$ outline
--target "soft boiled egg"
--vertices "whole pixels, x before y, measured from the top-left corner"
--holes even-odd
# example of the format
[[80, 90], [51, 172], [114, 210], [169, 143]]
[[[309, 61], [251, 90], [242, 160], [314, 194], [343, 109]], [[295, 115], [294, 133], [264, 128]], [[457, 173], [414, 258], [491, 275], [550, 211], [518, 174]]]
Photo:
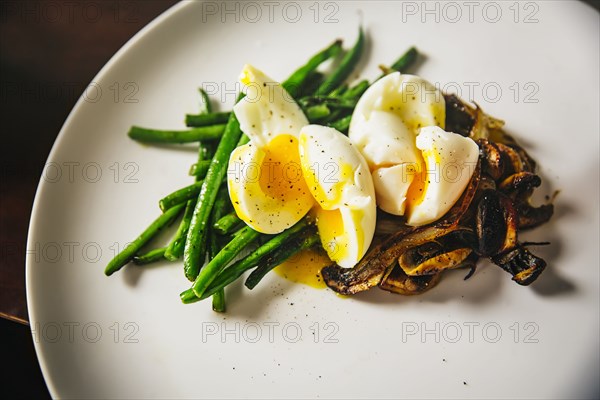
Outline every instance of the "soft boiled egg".
[[479, 155], [479, 146], [471, 139], [455, 133], [447, 132], [438, 127], [431, 126], [421, 128], [416, 140], [416, 145], [422, 152], [424, 163], [421, 167], [418, 175], [409, 189], [407, 203], [408, 201], [407, 224], [415, 226], [427, 224], [435, 221], [444, 215], [457, 201], [467, 186], [476, 167]]
[[443, 130], [445, 123], [445, 101], [442, 93], [432, 84], [417, 76], [394, 72], [374, 83], [359, 100], [353, 114], [348, 136], [367, 160], [372, 176], [379, 206], [382, 210], [395, 215], [407, 215], [407, 223], [414, 226], [427, 224], [440, 218], [457, 201], [473, 173], [478, 154], [478, 147], [472, 140]]
[[353, 266], [363, 257], [371, 243], [375, 231], [376, 219], [376, 210], [375, 191], [367, 163], [356, 148], [345, 135], [332, 128], [316, 125], [310, 125], [302, 128], [299, 136], [300, 156], [302, 170], [310, 191], [317, 202], [315, 209], [317, 225], [322, 244], [330, 259], [342, 267], [349, 268]]
[[316, 203], [303, 178], [299, 159], [298, 138], [300, 129], [309, 123], [298, 105], [281, 85], [254, 67], [246, 64], [239, 80], [246, 88], [246, 96], [234, 106], [234, 112], [240, 124], [240, 128], [250, 139], [249, 143], [235, 149], [230, 156], [227, 181], [229, 193], [236, 213], [244, 222], [257, 231], [268, 234], [278, 233], [292, 226], [305, 216]]
[[419, 129], [424, 126], [438, 125], [443, 128], [445, 123], [445, 103], [442, 93], [426, 80], [414, 75], [403, 75], [398, 72], [394, 72], [375, 82], [360, 98], [353, 113], [349, 133], [350, 140], [356, 145], [367, 161], [372, 172], [379, 207], [386, 212], [396, 215], [404, 215], [406, 208], [406, 194], [415, 177], [416, 170], [422, 163], [422, 157], [416, 146], [415, 140]]

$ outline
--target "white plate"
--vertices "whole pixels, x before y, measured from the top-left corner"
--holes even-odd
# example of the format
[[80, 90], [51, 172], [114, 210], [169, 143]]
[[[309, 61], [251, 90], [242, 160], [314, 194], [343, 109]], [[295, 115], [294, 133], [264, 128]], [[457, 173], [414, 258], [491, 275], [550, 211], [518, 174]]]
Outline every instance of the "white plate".
[[[252, 5], [192, 2], [177, 5], [143, 30], [112, 58], [69, 116], [52, 151], [36, 197], [28, 240], [27, 279], [30, 319], [39, 360], [52, 396], [70, 398], [245, 397], [262, 398], [465, 397], [478, 398], [591, 396], [598, 391], [599, 224], [598, 15], [587, 6], [573, 2], [485, 3], [391, 3], [256, 3]], [[156, 268], [126, 268], [109, 279], [102, 272], [116, 247], [135, 237], [158, 213], [157, 199], [190, 181], [185, 172], [196, 156], [193, 151], [140, 146], [125, 135], [132, 123], [152, 127], [183, 127], [182, 116], [196, 109], [198, 85], [215, 82], [229, 108], [234, 99], [236, 77], [244, 63], [252, 63], [280, 80], [337, 36], [353, 43], [360, 20], [369, 31], [369, 52], [361, 76], [376, 77], [378, 63], [389, 63], [413, 43], [428, 55], [418, 73], [448, 90], [459, 88], [463, 97], [472, 97], [487, 111], [506, 120], [509, 131], [517, 135], [540, 163], [545, 181], [544, 194], [560, 189], [555, 216], [549, 224], [526, 235], [529, 240], [550, 240], [553, 245], [534, 250], [549, 261], [548, 269], [532, 287], [519, 287], [498, 267], [484, 266], [466, 283], [462, 271], [450, 272], [435, 291], [408, 299], [377, 290], [349, 299], [288, 282], [273, 274], [251, 293], [238, 285], [228, 291], [228, 314], [213, 314], [208, 302], [184, 306], [177, 295], [189, 286], [179, 264], [164, 264]], [[237, 17], [223, 8], [239, 9]]]

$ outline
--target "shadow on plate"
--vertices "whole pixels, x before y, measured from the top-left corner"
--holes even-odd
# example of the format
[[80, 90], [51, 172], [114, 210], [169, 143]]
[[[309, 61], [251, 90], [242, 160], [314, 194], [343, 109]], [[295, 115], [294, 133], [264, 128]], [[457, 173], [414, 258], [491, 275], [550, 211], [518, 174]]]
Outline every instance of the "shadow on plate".
[[132, 262], [125, 266], [122, 270], [123, 279], [128, 286], [133, 287], [137, 286], [142, 275], [146, 272], [150, 273], [149, 271], [154, 269], [166, 267], [173, 267], [177, 265], [181, 266], [181, 262], [171, 262], [164, 260], [165, 261], [156, 262], [151, 264], [143, 265], [137, 265]]

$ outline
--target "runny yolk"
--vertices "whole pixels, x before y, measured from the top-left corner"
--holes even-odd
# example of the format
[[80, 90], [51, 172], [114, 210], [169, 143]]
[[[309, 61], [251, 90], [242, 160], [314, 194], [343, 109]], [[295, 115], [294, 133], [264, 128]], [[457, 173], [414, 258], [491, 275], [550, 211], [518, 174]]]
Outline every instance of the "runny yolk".
[[325, 254], [312, 250], [305, 250], [287, 260], [275, 268], [275, 272], [284, 278], [296, 283], [304, 284], [318, 289], [322, 289], [326, 287], [320, 272], [323, 267], [331, 264], [331, 262]]
[[[429, 166], [427, 162], [430, 158], [430, 151], [426, 150], [422, 152], [422, 158], [418, 164], [414, 168], [414, 179], [410, 185], [406, 197], [407, 211], [410, 215], [414, 208], [422, 203], [425, 197], [426, 192], [430, 183], [431, 176], [429, 174]], [[437, 154], [433, 154], [435, 160], [434, 162], [439, 164], [440, 160]]]
[[319, 209], [317, 212], [317, 225], [323, 248], [325, 249], [330, 259], [336, 262], [346, 257], [348, 253], [348, 239], [344, 229], [344, 225], [341, 213], [339, 209], [329, 210]]
[[423, 201], [428, 184], [427, 168], [423, 161], [420, 165], [415, 168], [414, 175], [414, 179], [410, 185], [406, 195], [407, 211], [410, 213], [413, 207], [417, 206]]
[[260, 187], [264, 194], [283, 202], [293, 201], [301, 197], [305, 197], [309, 190], [303, 177], [300, 162], [297, 139], [291, 135], [284, 134], [277, 136], [264, 147], [265, 155], [263, 162], [260, 169], [260, 176], [259, 181]]

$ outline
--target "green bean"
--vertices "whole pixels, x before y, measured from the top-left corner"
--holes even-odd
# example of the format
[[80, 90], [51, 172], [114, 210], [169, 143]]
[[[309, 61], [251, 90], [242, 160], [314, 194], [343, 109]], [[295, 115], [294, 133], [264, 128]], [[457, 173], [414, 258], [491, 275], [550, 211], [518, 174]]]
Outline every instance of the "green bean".
[[305, 82], [300, 88], [299, 95], [309, 95], [314, 94], [320, 85], [324, 80], [326, 76], [322, 73], [317, 71], [313, 71], [309, 76]]
[[208, 264], [201, 269], [192, 287], [193, 290], [197, 297], [201, 297], [208, 286], [233, 258], [239, 254], [244, 248], [256, 240], [261, 234], [255, 231], [248, 226], [245, 226], [238, 235], [234, 236], [232, 240], [226, 245], [221, 250]]
[[215, 233], [216, 229], [214, 227], [217, 221], [218, 221], [228, 212], [228, 208], [232, 206], [228, 195], [227, 186], [222, 186], [219, 190], [215, 203], [213, 207], [211, 218], [210, 240], [210, 250], [209, 254], [211, 259], [219, 252], [218, 239]]
[[326, 104], [319, 104], [317, 105], [311, 106], [305, 109], [304, 111], [308, 120], [313, 122], [328, 116], [331, 114], [331, 110], [329, 108]]
[[229, 118], [230, 112], [215, 112], [213, 113], [203, 113], [195, 115], [193, 114], [187, 114], [185, 118], [185, 122], [188, 127], [201, 127], [213, 125], [218, 124], [222, 124], [227, 122]]
[[204, 178], [207, 172], [211, 162], [211, 160], [204, 160], [198, 162], [191, 165], [189, 171], [188, 170], [188, 175], [197, 177], [200, 179]]
[[415, 62], [418, 57], [418, 51], [415, 47], [411, 47], [397, 60], [392, 64], [391, 69], [398, 71], [403, 72], [410, 66]]
[[[183, 255], [188, 232], [195, 207], [196, 202], [196, 198], [187, 201], [185, 212], [176, 235], [171, 241], [165, 254], [166, 258], [172, 261], [178, 259]], [[204, 171], [197, 171], [196, 180], [196, 185], [199, 185], [200, 179], [204, 178], [211, 162], [210, 160], [214, 154], [215, 147], [214, 143], [200, 142], [198, 152], [198, 161], [195, 165], [205, 166]], [[204, 92], [200, 88], [201, 94]], [[195, 196], [199, 195], [197, 192]]]
[[207, 172], [215, 152], [217, 143], [211, 142], [200, 142], [199, 145], [197, 162], [191, 166], [188, 172], [189, 176], [195, 176], [195, 179], [197, 182], [205, 178]]
[[161, 248], [153, 249], [143, 254], [135, 256], [132, 261], [137, 265], [143, 265], [166, 259], [164, 256], [166, 250], [166, 246]]
[[163, 212], [167, 210], [176, 205], [184, 203], [188, 200], [196, 198], [200, 192], [203, 182], [204, 181], [197, 181], [197, 182], [175, 191], [166, 196], [159, 201], [159, 207]]
[[[212, 111], [212, 107], [208, 94], [201, 88], [198, 89], [201, 98], [200, 109], [199, 113], [202, 114], [210, 114]], [[226, 119], [225, 121], [222, 122], [226, 122]]]
[[362, 95], [368, 88], [370, 85], [368, 80], [362, 80], [354, 86], [340, 96], [344, 99], [349, 99], [358, 100]]
[[322, 63], [331, 58], [336, 56], [340, 52], [342, 45], [342, 40], [336, 40], [335, 42], [315, 55], [304, 65], [291, 74], [289, 78], [285, 80], [282, 84], [286, 91], [292, 95], [292, 97], [297, 98], [299, 93], [299, 90], [310, 76]]
[[[194, 174], [197, 182], [204, 178], [207, 172], [217, 147], [217, 143], [211, 142], [200, 142], [199, 145], [198, 152], [197, 165], [206, 164], [206, 171], [198, 171], [198, 173]], [[202, 169], [202, 167], [199, 168]]]
[[[212, 224], [223, 216], [227, 211], [227, 209], [231, 204], [228, 194], [227, 187], [221, 187], [214, 204], [211, 217], [211, 222]], [[222, 289], [214, 293], [212, 303], [213, 310], [217, 312], [225, 312], [226, 306], [224, 288], [220, 288]], [[209, 258], [212, 259], [218, 254], [220, 248], [219, 244], [219, 240], [213, 228], [209, 231], [210, 247]]]
[[297, 239], [295, 243], [280, 247], [271, 254], [264, 260], [260, 264], [248, 277], [245, 282], [245, 286], [250, 289], [253, 289], [262, 279], [267, 273], [300, 251], [308, 249], [320, 241], [318, 234], [313, 234], [307, 237]]
[[348, 85], [346, 84], [342, 84], [344, 85], [341, 85], [332, 91], [329, 96], [332, 97], [339, 97], [348, 90]]
[[273, 237], [246, 257], [237, 261], [223, 270], [207, 288], [204, 293], [200, 298], [195, 295], [191, 288], [181, 293], [180, 298], [186, 304], [205, 299], [216, 293], [239, 278], [243, 273], [257, 265], [263, 258], [267, 256], [275, 250], [299, 235], [306, 229], [308, 225], [305, 218], [290, 228]]
[[194, 198], [187, 201], [183, 216], [177, 231], [175, 235], [167, 247], [163, 257], [170, 261], [175, 261], [180, 258], [183, 254], [186, 238], [194, 208], [196, 202]]
[[246, 135], [244, 134], [242, 134], [236, 146], [237, 147], [243, 146], [244, 145], [250, 142], [250, 138]]
[[128, 134], [130, 138], [140, 142], [157, 143], [188, 143], [193, 142], [219, 139], [223, 134], [226, 124], [217, 124], [215, 125], [195, 128], [188, 130], [177, 131], [175, 130], [161, 130], [149, 129], [136, 126], [132, 126]]
[[[348, 89], [348, 90], [340, 96], [345, 101], [352, 101], [356, 104], [363, 93], [367, 90], [370, 85], [367, 80], [362, 80], [354, 86]], [[320, 122], [324, 123], [328, 123], [330, 125], [334, 122], [339, 120], [345, 118], [344, 114], [349, 110], [347, 109], [335, 109], [327, 116]]]
[[353, 48], [345, 55], [337, 69], [321, 84], [317, 90], [317, 95], [328, 95], [348, 78], [358, 63], [362, 54], [364, 46], [364, 33], [361, 26], [359, 29], [359, 34], [358, 39]]
[[215, 222], [213, 226], [214, 229], [221, 234], [224, 235], [231, 233], [242, 221], [237, 215], [235, 211], [234, 211], [224, 216]]
[[[181, 293], [180, 296], [182, 303], [187, 304], [191, 304], [201, 300], [200, 298], [196, 296], [192, 288], [189, 288]], [[207, 295], [205, 298], [208, 297]]]
[[389, 73], [396, 71], [403, 73], [415, 62], [419, 55], [418, 51], [415, 47], [411, 47], [399, 58], [393, 63], [388, 72], [385, 72], [376, 79], [376, 81], [384, 77]]
[[342, 108], [346, 109], [353, 110], [356, 105], [356, 100], [353, 98], [344, 98], [343, 96], [338, 98], [333, 97], [319, 96], [313, 96], [309, 97], [306, 97], [300, 100], [300, 105], [304, 107], [308, 107], [314, 105], [326, 105], [332, 108]]
[[229, 157], [240, 139], [241, 133], [239, 123], [234, 113], [232, 113], [226, 127], [201, 188], [191, 222], [186, 242], [184, 254], [184, 269], [186, 277], [190, 280], [195, 280], [205, 259], [207, 243], [207, 229], [209, 225], [210, 214], [213, 206], [221, 183], [226, 174]]
[[109, 262], [105, 269], [105, 274], [108, 276], [119, 270], [126, 264], [133, 259], [140, 249], [160, 232], [162, 228], [166, 227], [174, 221], [182, 210], [184, 206], [183, 204], [171, 208], [163, 213], [144, 230], [134, 241], [129, 244]]
[[343, 133], [347, 133], [347, 132], [349, 128], [352, 117], [352, 115], [347, 115], [347, 116], [332, 122], [327, 125]]
[[226, 311], [225, 295], [224, 288], [221, 288], [221, 289], [213, 294], [212, 299], [212, 307], [213, 311], [223, 313]]

